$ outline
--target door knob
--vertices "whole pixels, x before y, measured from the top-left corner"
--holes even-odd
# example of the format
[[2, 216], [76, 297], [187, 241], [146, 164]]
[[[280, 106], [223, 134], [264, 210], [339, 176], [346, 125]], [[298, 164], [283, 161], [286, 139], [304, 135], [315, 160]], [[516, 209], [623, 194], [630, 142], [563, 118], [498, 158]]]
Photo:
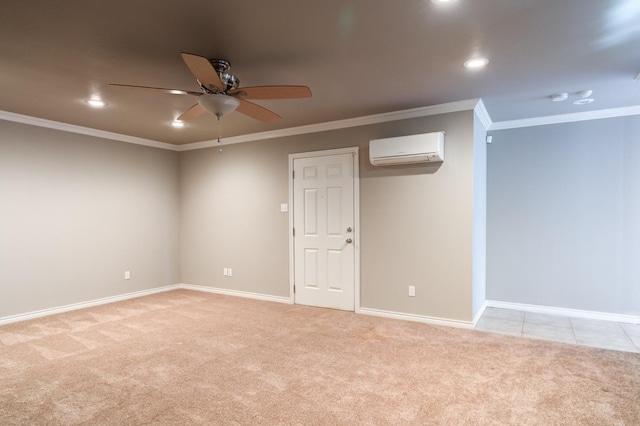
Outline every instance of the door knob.
[[352, 239], [351, 238], [347, 238], [346, 241], [346, 243], [350, 244], [352, 243]]
[[350, 227], [348, 227], [346, 231], [347, 232], [349, 233], [352, 232], [352, 228]]

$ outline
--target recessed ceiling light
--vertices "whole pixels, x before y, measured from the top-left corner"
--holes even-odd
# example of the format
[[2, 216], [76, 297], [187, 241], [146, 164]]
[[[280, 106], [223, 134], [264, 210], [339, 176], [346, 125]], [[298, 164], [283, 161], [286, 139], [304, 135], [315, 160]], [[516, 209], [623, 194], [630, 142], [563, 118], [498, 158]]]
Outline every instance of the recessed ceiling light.
[[185, 123], [182, 121], [178, 120], [174, 120], [171, 124], [173, 127], [177, 128], [181, 128], [185, 126]]
[[594, 99], [592, 98], [586, 98], [584, 99], [580, 99], [573, 102], [574, 105], [583, 105], [588, 104], [594, 102]]
[[86, 103], [92, 107], [97, 108], [101, 108], [107, 105], [107, 103], [99, 99], [93, 98], [91, 99], [89, 99], [85, 100], [85, 104]]
[[464, 64], [464, 66], [468, 69], [479, 69], [485, 67], [489, 62], [489, 60], [485, 58], [481, 57], [478, 57], [467, 60]]
[[593, 91], [591, 90], [582, 90], [584, 91], [577, 92], [577, 93], [575, 94], [584, 99], [587, 98], [589, 98], [593, 93]]
[[564, 101], [568, 99], [568, 93], [558, 93], [551, 96], [552, 101], [556, 102], [560, 102]]
[[439, 4], [452, 3], [458, 0], [430, 0], [434, 3]]
[[180, 90], [172, 89], [168, 91], [172, 94], [181, 95], [186, 95], [187, 93], [186, 91]]

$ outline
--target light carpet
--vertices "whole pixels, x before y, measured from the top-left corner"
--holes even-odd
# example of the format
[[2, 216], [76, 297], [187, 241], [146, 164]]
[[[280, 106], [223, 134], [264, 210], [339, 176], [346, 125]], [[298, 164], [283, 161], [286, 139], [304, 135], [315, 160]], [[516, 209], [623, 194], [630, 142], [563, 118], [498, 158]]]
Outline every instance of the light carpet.
[[258, 301], [183, 290], [173, 291], [0, 327], [0, 425], [153, 424], [194, 424], [253, 425], [257, 424], [334, 425], [640, 425], [640, 355], [635, 354], [366, 316], [347, 312]]

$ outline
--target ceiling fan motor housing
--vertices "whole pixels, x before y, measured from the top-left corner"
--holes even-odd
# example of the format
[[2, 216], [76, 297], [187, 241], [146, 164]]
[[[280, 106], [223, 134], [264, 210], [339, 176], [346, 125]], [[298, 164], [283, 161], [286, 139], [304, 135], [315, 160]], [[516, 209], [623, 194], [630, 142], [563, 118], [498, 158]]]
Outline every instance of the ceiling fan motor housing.
[[223, 85], [222, 90], [219, 90], [215, 87], [208, 87], [204, 85], [199, 81], [198, 82], [200, 86], [205, 93], [212, 94], [220, 93], [224, 94], [228, 91], [239, 87], [240, 83], [238, 78], [231, 74], [227, 73], [231, 66], [230, 62], [223, 59], [210, 59], [209, 61], [220, 78]]
[[226, 85], [226, 88], [224, 88], [224, 92], [228, 91], [229, 90], [238, 88], [240, 83], [239, 79], [233, 75], [226, 73], [224, 73], [220, 76], [222, 83]]
[[222, 59], [210, 59], [209, 61], [214, 68], [217, 72], [218, 74], [222, 74], [229, 70], [231, 66], [230, 62]]

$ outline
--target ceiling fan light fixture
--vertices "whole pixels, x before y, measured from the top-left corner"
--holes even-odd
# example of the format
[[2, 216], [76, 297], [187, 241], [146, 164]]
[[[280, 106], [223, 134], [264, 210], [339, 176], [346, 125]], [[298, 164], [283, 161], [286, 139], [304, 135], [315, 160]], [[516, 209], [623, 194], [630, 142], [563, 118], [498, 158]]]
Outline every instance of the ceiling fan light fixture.
[[223, 116], [236, 110], [240, 104], [240, 101], [234, 97], [222, 94], [206, 94], [198, 98], [198, 103], [207, 111], [219, 117]]
[[179, 120], [175, 120], [170, 124], [174, 127], [177, 128], [181, 128], [185, 127], [185, 123], [183, 121]]

